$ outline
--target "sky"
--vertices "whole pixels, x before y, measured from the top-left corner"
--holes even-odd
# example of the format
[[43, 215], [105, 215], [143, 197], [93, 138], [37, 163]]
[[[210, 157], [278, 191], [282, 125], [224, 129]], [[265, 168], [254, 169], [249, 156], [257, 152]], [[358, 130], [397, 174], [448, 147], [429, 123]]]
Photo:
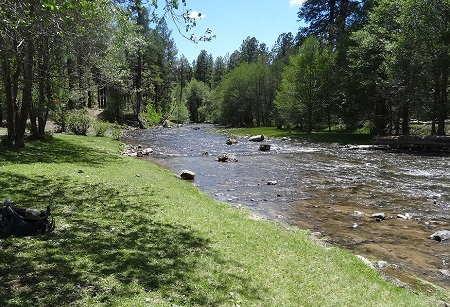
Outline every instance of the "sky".
[[[192, 33], [199, 37], [209, 28], [216, 37], [212, 42], [200, 42], [196, 44], [183, 37], [172, 23], [168, 22], [169, 26], [172, 30], [172, 37], [175, 41], [178, 51], [178, 57], [185, 56], [192, 63], [203, 49], [215, 59], [219, 56], [225, 56], [228, 52], [229, 54], [239, 49], [243, 41], [248, 37], [255, 37], [260, 43], [265, 43], [270, 50], [275, 43], [280, 34], [290, 32], [294, 35], [298, 32], [298, 28], [302, 25], [298, 20], [297, 14], [301, 5], [305, 0], [187, 0], [187, 7], [197, 16], [201, 12], [201, 18], [197, 20], [197, 25]], [[182, 29], [184, 35], [190, 36], [191, 32], [187, 33]]]

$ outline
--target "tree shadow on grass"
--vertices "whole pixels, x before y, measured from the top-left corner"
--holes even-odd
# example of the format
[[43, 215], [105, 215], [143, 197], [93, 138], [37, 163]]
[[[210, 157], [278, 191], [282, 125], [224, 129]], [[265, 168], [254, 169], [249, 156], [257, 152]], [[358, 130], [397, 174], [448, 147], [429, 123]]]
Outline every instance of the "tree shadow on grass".
[[119, 161], [120, 157], [109, 154], [105, 154], [100, 150], [87, 146], [82, 146], [79, 144], [74, 144], [66, 140], [59, 138], [52, 138], [51, 140], [45, 141], [35, 141], [27, 143], [27, 147], [23, 149], [11, 148], [1, 148], [0, 163], [7, 162], [18, 164], [43, 163], [80, 163], [92, 165], [97, 165], [109, 162]]
[[[168, 223], [157, 220], [153, 216], [162, 209], [149, 196], [155, 191], [148, 191], [144, 201], [140, 195], [126, 195], [114, 187], [98, 184], [94, 190], [81, 187], [67, 177], [51, 178], [31, 178], [16, 176], [9, 180], [0, 180], [0, 189], [15, 189], [22, 193], [22, 202], [34, 201], [40, 204], [49, 203], [56, 221], [56, 228], [54, 232], [28, 237], [0, 237], [0, 257], [3, 263], [0, 267], [0, 306], [54, 306], [94, 304], [107, 305], [122, 300], [129, 300], [142, 291], [158, 292], [159, 296], [179, 304], [196, 305], [220, 305], [230, 299], [228, 294], [234, 290], [232, 285], [239, 284], [243, 296], [250, 297], [257, 295], [246, 277], [228, 273], [227, 268], [241, 264], [223, 260], [220, 254], [210, 249], [211, 241], [188, 226]], [[199, 279], [205, 269], [199, 260], [208, 257], [220, 271], [219, 274], [204, 274], [208, 279], [202, 281], [206, 288], [198, 290]]]

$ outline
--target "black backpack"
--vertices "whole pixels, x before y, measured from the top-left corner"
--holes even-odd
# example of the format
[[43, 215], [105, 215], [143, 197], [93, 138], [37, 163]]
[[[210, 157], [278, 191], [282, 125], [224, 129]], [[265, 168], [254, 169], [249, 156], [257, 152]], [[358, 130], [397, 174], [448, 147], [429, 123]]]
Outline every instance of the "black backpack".
[[50, 207], [47, 207], [46, 211], [41, 211], [36, 209], [26, 208], [21, 208], [13, 207], [10, 199], [7, 199], [1, 208], [0, 217], [0, 231], [8, 235], [29, 235], [54, 230], [54, 220], [50, 212]]

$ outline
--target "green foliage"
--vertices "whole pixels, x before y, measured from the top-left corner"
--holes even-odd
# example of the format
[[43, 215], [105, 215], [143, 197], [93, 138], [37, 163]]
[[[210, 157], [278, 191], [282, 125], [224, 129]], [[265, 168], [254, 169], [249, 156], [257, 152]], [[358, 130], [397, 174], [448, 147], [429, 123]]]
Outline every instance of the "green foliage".
[[224, 78], [220, 85], [216, 90], [221, 112], [221, 123], [235, 127], [245, 126], [249, 127], [262, 124], [269, 125], [271, 121], [270, 117], [272, 109], [272, 103], [274, 96], [276, 83], [271, 70], [266, 66], [264, 62], [260, 62], [248, 64], [244, 62], [227, 74]]
[[211, 89], [212, 85], [213, 63], [212, 55], [208, 54], [206, 50], [202, 50], [197, 58], [195, 65], [193, 69], [193, 77], [198, 81], [208, 85]]
[[98, 137], [102, 137], [105, 136], [106, 132], [110, 127], [110, 123], [99, 120], [93, 120], [92, 124], [92, 128], [94, 132], [94, 135]]
[[91, 119], [86, 109], [81, 109], [79, 110], [73, 110], [68, 112], [66, 119], [66, 127], [68, 131], [73, 133], [77, 135], [87, 135], [88, 130], [91, 124]]
[[326, 80], [328, 69], [327, 64], [331, 59], [320, 47], [319, 42], [313, 37], [309, 37], [302, 45], [299, 52], [291, 58], [291, 64], [286, 67], [282, 77], [282, 81], [280, 89], [277, 94], [275, 103], [282, 123], [297, 126], [305, 126], [308, 132], [312, 132], [314, 124], [317, 124], [317, 117], [319, 119], [325, 107], [325, 102], [331, 98], [325, 92], [327, 88]]
[[50, 118], [54, 123], [57, 127], [57, 132], [66, 132], [66, 128], [68, 112], [66, 107], [60, 103], [59, 102], [54, 104], [54, 108], [50, 114]]
[[125, 128], [117, 124], [115, 124], [110, 126], [110, 132], [112, 139], [116, 140], [120, 140], [123, 134], [123, 132], [125, 129]]
[[185, 101], [185, 97], [183, 97], [183, 93], [181, 93], [181, 86], [179, 85], [177, 86], [176, 86], [172, 93], [172, 101], [169, 114], [168, 113], [168, 118], [172, 121], [178, 123], [185, 123], [189, 121], [189, 111], [186, 105]]
[[188, 85], [186, 89], [185, 100], [186, 98], [186, 104], [190, 114], [190, 120], [195, 123], [210, 121], [209, 115], [212, 113], [212, 99], [210, 87], [203, 82], [193, 79]]
[[174, 102], [173, 101], [172, 116], [172, 120], [177, 123], [185, 123], [189, 121], [189, 111], [185, 103], [181, 102], [182, 103]]
[[147, 125], [152, 126], [160, 125], [162, 121], [163, 117], [161, 113], [156, 111], [153, 106], [152, 104], [147, 104], [146, 108], [146, 112], [142, 113], [141, 116], [145, 118]]

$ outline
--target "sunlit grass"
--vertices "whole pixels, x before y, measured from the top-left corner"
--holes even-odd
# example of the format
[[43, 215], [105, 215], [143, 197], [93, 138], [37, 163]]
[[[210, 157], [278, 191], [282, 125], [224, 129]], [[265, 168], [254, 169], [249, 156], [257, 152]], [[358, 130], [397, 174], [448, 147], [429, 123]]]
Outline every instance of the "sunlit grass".
[[104, 138], [69, 136], [58, 136], [46, 143], [28, 143], [27, 149], [17, 150], [2, 149], [0, 153], [0, 189], [2, 198], [11, 197], [18, 205], [42, 208], [49, 204], [56, 219], [56, 228], [54, 232], [32, 237], [0, 238], [0, 257], [3, 263], [0, 267], [0, 306], [294, 306], [428, 306], [436, 304], [433, 298], [418, 295], [384, 281], [377, 272], [367, 267], [352, 255], [336, 248], [327, 248], [312, 242], [306, 232], [295, 228], [287, 228], [273, 222], [251, 220], [247, 212], [216, 201], [168, 171], [147, 162], [117, 155], [120, 143]]
[[350, 144], [358, 144], [362, 145], [367, 144], [372, 144], [372, 136], [367, 133], [349, 133], [337, 132], [315, 131], [309, 134], [303, 131], [292, 129], [278, 129], [275, 127], [256, 127], [252, 128], [246, 128], [224, 129], [220, 130], [224, 133], [232, 135], [259, 135], [261, 134], [269, 138], [282, 138], [287, 137], [292, 139], [296, 139], [314, 143], [327, 143]]

